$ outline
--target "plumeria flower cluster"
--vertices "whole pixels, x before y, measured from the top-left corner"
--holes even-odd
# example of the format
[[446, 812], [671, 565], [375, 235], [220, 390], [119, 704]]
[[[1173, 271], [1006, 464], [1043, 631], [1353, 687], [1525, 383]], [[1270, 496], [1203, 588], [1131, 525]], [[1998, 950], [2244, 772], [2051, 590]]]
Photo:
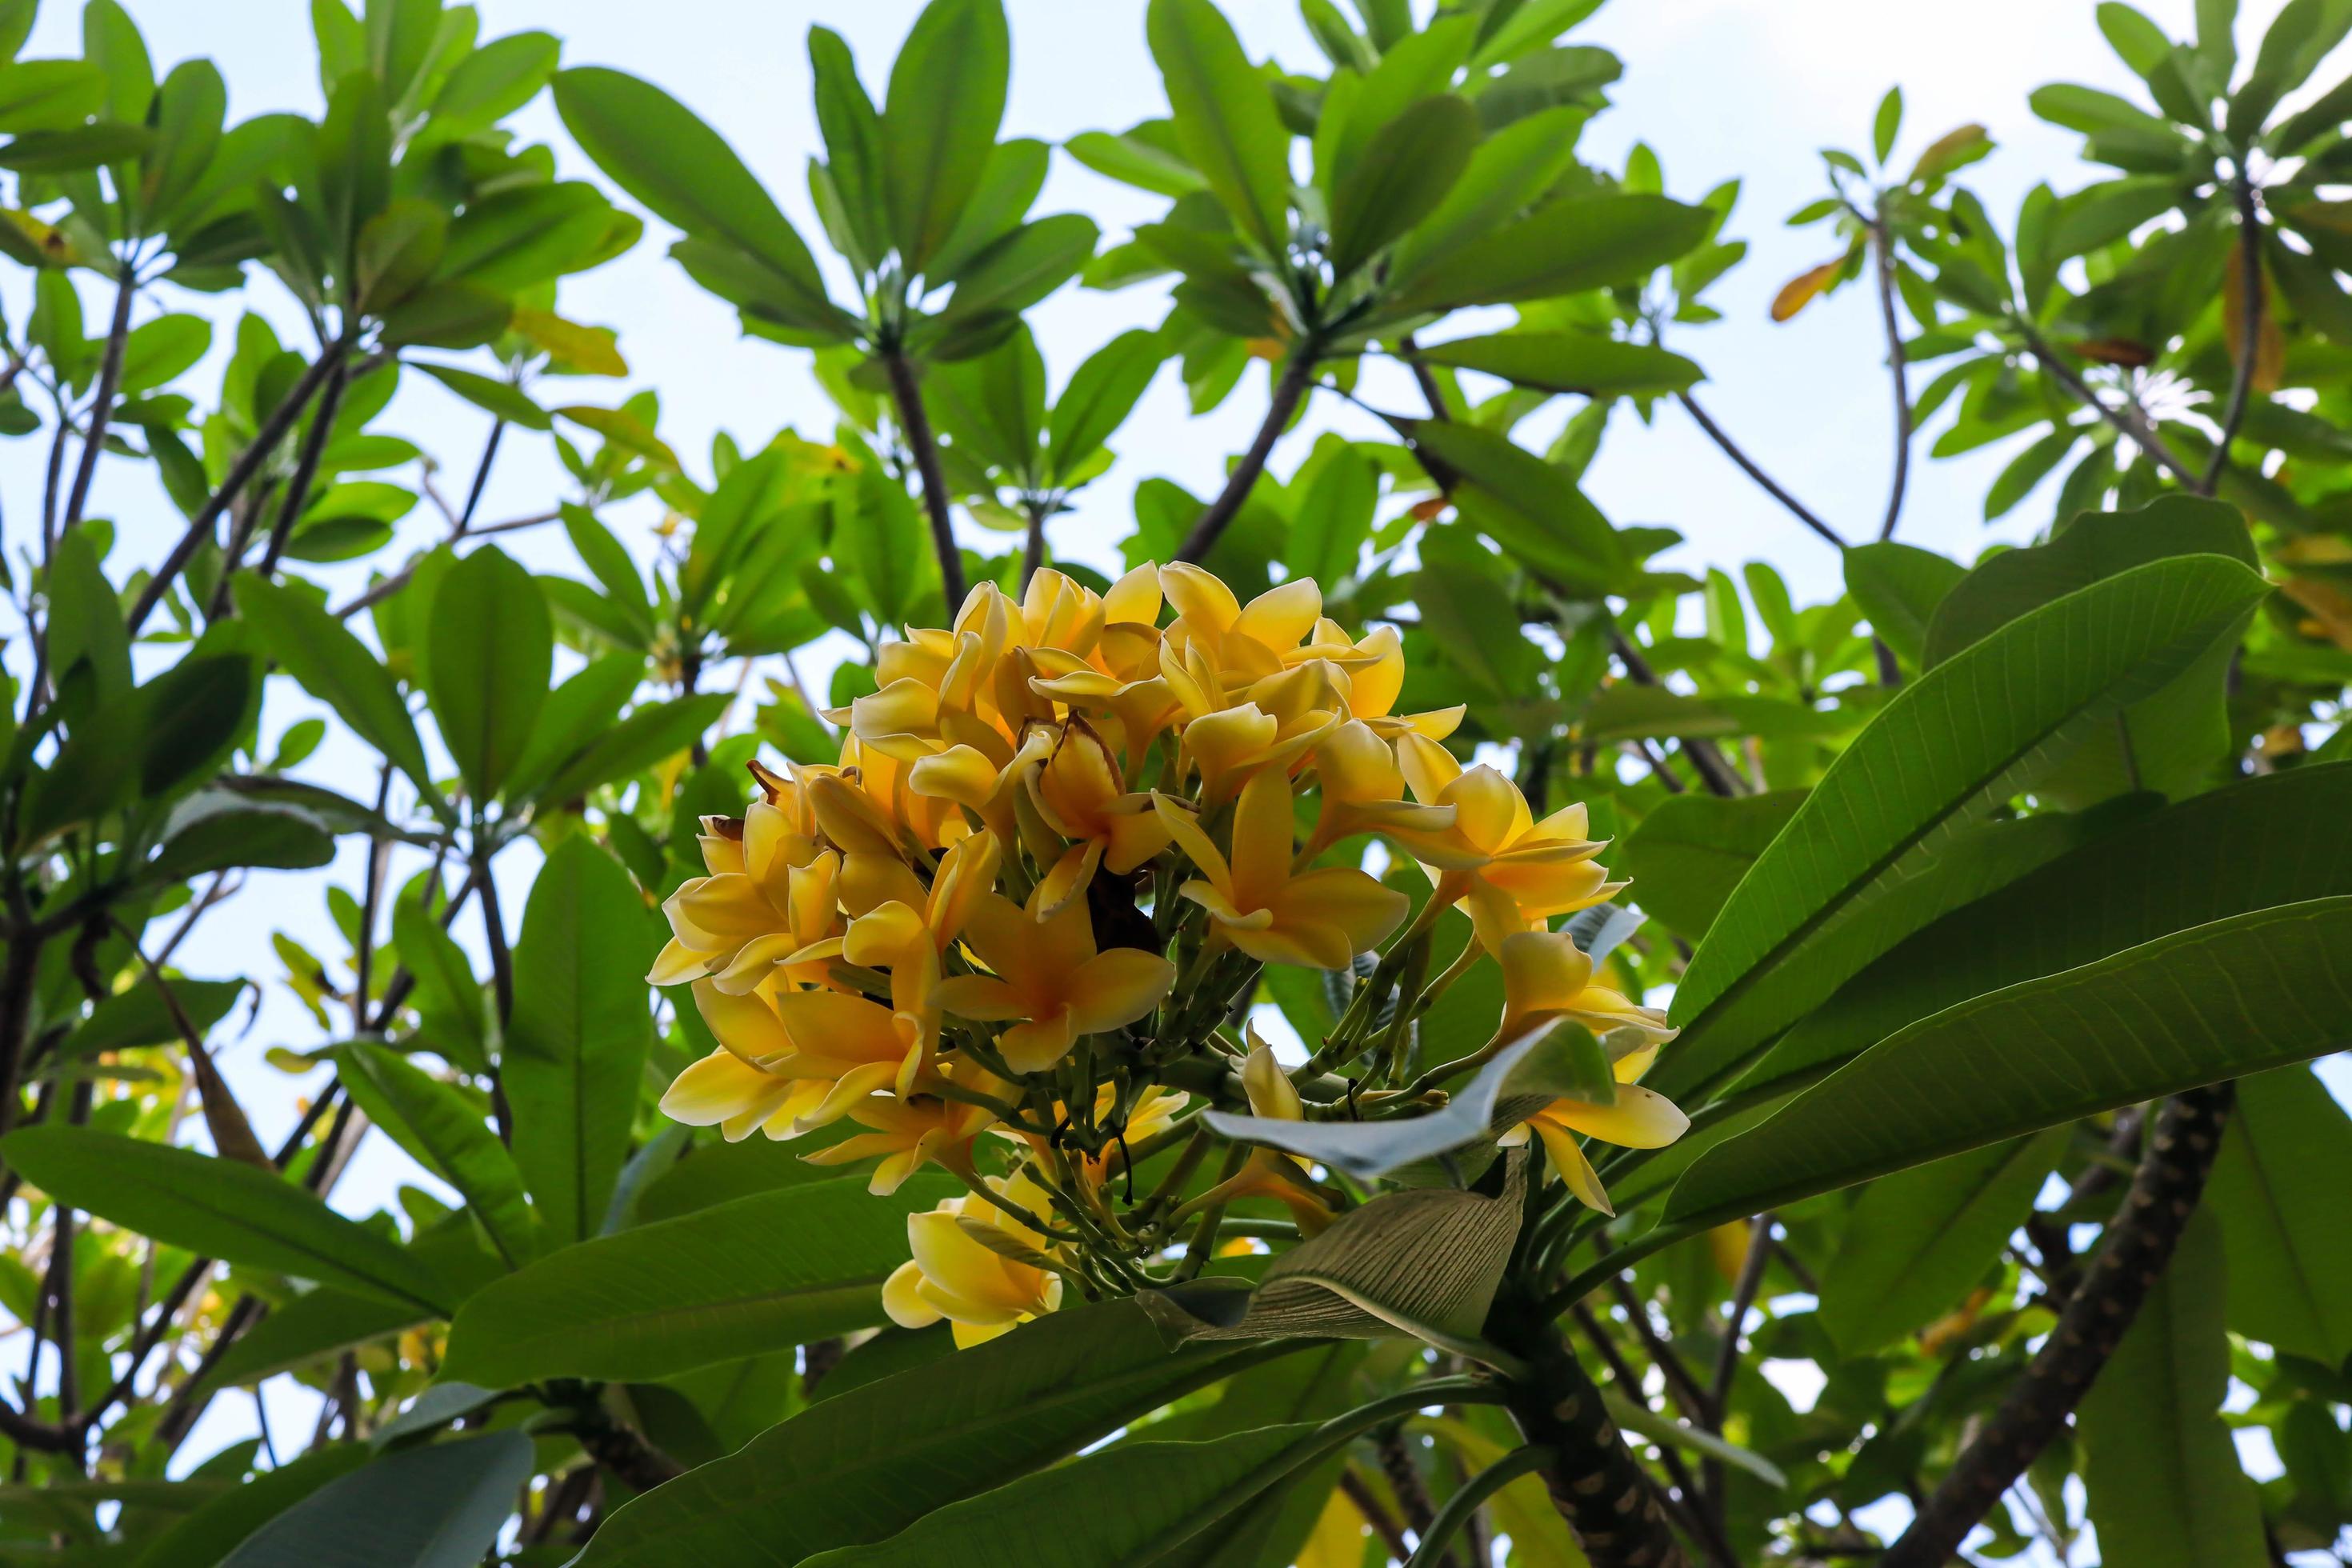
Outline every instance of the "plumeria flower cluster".
[[[968, 1345], [1082, 1296], [1122, 1293], [1199, 1270], [1234, 1204], [1272, 1198], [1290, 1217], [1246, 1225], [1247, 1244], [1317, 1233], [1352, 1200], [1336, 1179], [1290, 1154], [1213, 1145], [1198, 1112], [1220, 1102], [1274, 1118], [1419, 1113], [1443, 1096], [1393, 1089], [1409, 1064], [1407, 1024], [1475, 962], [1500, 961], [1508, 1004], [1486, 1055], [1556, 1018], [1580, 1022], [1611, 1042], [1622, 1087], [1610, 1105], [1559, 1100], [1504, 1137], [1539, 1140], [1578, 1200], [1608, 1206], [1579, 1136], [1642, 1148], [1671, 1142], [1686, 1124], [1672, 1105], [1633, 1082], [1670, 1034], [1662, 1015], [1592, 981], [1592, 963], [1552, 921], [1614, 894], [1580, 805], [1537, 819], [1510, 777], [1445, 750], [1463, 710], [1400, 713], [1405, 657], [1393, 626], [1357, 638], [1325, 616], [1313, 581], [1289, 581], [1244, 604], [1204, 569], [1142, 565], [1100, 593], [1051, 569], [1036, 573], [1020, 601], [984, 583], [945, 629], [913, 629], [878, 652], [876, 691], [828, 717], [846, 731], [838, 765], [752, 770], [759, 790], [741, 818], [704, 820], [705, 876], [684, 883], [665, 905], [673, 934], [650, 979], [687, 986], [719, 1047], [679, 1075], [662, 1102], [670, 1117], [740, 1138], [810, 1139], [812, 1163], [874, 1162], [871, 1190], [889, 1194], [927, 1165], [952, 1173], [965, 1193], [908, 1220], [911, 1258], [887, 1285], [887, 1311], [908, 1327], [947, 1320]], [[1339, 1023], [1302, 1066], [1286, 1069], [1243, 1019], [1265, 964], [1353, 973], [1356, 992]], [[1427, 959], [1438, 917], [1458, 905], [1475, 931], [1458, 960], [1433, 977]], [[1342, 1104], [1309, 1106], [1300, 1090], [1349, 1072]], [[1390, 882], [1361, 867], [1369, 839], [1385, 844]], [[1430, 889], [1419, 907], [1399, 886], [1418, 864]], [[1165, 1152], [1155, 1186], [1139, 1193], [1137, 1168]]]

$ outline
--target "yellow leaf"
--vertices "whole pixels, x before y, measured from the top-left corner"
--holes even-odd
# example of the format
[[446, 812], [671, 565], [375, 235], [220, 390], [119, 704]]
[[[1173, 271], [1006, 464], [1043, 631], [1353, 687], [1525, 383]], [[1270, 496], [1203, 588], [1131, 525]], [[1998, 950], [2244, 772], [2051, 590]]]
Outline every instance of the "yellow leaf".
[[1364, 1556], [1364, 1543], [1370, 1531], [1366, 1520], [1343, 1491], [1334, 1488], [1310, 1535], [1296, 1557], [1296, 1568], [1360, 1568]]
[[2315, 577], [2294, 576], [2281, 584], [2282, 591], [2309, 613], [2315, 625], [2315, 630], [2342, 648], [2352, 650], [2352, 595], [2332, 582]]
[[[2257, 304], [2258, 326], [2252, 376], [2252, 389], [2267, 394], [2277, 389], [2283, 375], [2285, 347], [2283, 332], [2270, 305], [2267, 286], [2258, 271], [2254, 285], [2261, 292]], [[2242, 351], [2245, 282], [2242, 247], [2231, 248], [2223, 278], [2222, 324], [2224, 346], [2233, 365], [2239, 363]]]
[[560, 363], [561, 368], [589, 374], [620, 376], [628, 374], [628, 366], [616, 349], [616, 335], [612, 329], [582, 325], [546, 310], [524, 308], [514, 310], [510, 324], [513, 330]]
[[1916, 163], [1910, 177], [1913, 182], [1931, 179], [1941, 174], [1961, 153], [1987, 139], [1987, 129], [1978, 122], [1960, 126], [1930, 144], [1921, 154]]
[[1737, 1282], [1743, 1268], [1750, 1245], [1750, 1226], [1748, 1221], [1737, 1220], [1715, 1227], [1708, 1232], [1707, 1239], [1712, 1260], [1718, 1273], [1727, 1281]]
[[1785, 284], [1776, 295], [1770, 308], [1770, 319], [1776, 322], [1787, 322], [1828, 288], [1845, 261], [1842, 257], [1822, 264], [1801, 274]]
[[639, 420], [623, 410], [584, 405], [568, 405], [553, 410], [556, 414], [600, 435], [610, 444], [636, 456], [652, 459], [674, 470], [680, 466], [673, 451]]

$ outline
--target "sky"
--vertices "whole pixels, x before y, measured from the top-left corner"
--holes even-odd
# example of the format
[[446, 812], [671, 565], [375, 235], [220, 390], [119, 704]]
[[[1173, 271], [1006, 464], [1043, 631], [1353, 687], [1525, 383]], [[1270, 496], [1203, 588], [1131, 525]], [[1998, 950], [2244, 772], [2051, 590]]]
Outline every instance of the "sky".
[[[2032, 119], [2025, 95], [2053, 79], [2132, 91], [2136, 84], [2097, 34], [2091, 0], [1973, 0], [1964, 6], [1883, 0], [1613, 0], [1575, 36], [1617, 51], [1627, 71], [1581, 142], [1587, 161], [1616, 168], [1637, 142], [1660, 155], [1669, 193], [1693, 199], [1728, 177], [1744, 181], [1728, 234], [1749, 241], [1749, 257], [1708, 295], [1726, 319], [1672, 340], [1707, 370], [1704, 404], [1783, 483], [1852, 539], [1874, 531], [1886, 500], [1892, 422], [1874, 300], [1853, 288], [1777, 327], [1765, 312], [1782, 281], [1829, 256], [1824, 230], [1789, 231], [1780, 220], [1826, 189], [1819, 147], [1867, 151], [1873, 111], [1888, 86], [1901, 85], [1907, 107], [1895, 166], [1956, 125], [1983, 122], [1999, 149], [1964, 177], [2004, 222], [2038, 181], [2068, 190], [2099, 177], [2074, 157], [2078, 138]], [[877, 100], [915, 0], [482, 0], [482, 37], [541, 27], [564, 38], [564, 63], [614, 65], [659, 83], [722, 132], [821, 252], [802, 175], [817, 144], [803, 39], [817, 21], [846, 37]], [[821, 437], [834, 418], [801, 353], [739, 337], [732, 312], [695, 288], [667, 258], [658, 222], [631, 254], [563, 286], [563, 314], [618, 328], [635, 386], [661, 389], [663, 435], [703, 479], [715, 432], [758, 443], [785, 425]], [[1688, 541], [1667, 563], [1687, 569], [1769, 559], [1789, 578], [1801, 605], [1839, 591], [1836, 556], [1733, 468], [1679, 410], [1666, 406], [1649, 428], [1621, 409], [1586, 487], [1614, 521], [1675, 527]], [[1004, 132], [1056, 142], [1165, 111], [1144, 41], [1142, 0], [1008, 0], [1014, 66]], [[1205, 494], [1254, 430], [1266, 391], [1255, 374], [1218, 411], [1192, 418], [1171, 365], [1113, 444], [1120, 460], [1054, 529], [1056, 550], [1097, 564], [1113, 563], [1135, 483], [1165, 475]], [[207, 54], [228, 79], [232, 119], [279, 108], [316, 113], [320, 95], [305, 0], [127, 0], [159, 66]], [[2001, 446], [1951, 462], [1927, 460], [1922, 439], [1900, 537], [1969, 560], [1990, 541], [2021, 542], [2049, 523], [2050, 484], [1993, 528], [1981, 522], [1981, 497], [2012, 450]], [[198, 932], [181, 961], [198, 974], [275, 971], [252, 947], [257, 930], [326, 931], [316, 876], [256, 879], [238, 912]], [[1157, 287], [1101, 295], [1067, 289], [1032, 317], [1053, 384], [1120, 330], [1156, 323], [1165, 309]], [[222, 1058], [266, 1142], [281, 1135], [309, 1089], [261, 1063], [265, 1047], [318, 1038], [282, 996]], [[464, 479], [486, 432], [486, 416], [415, 375], [377, 426], [409, 437]], [[91, 511], [119, 518], [124, 552], [152, 561], [182, 526], [142, 471], [112, 463], [102, 468]], [[568, 491], [547, 440], [511, 431], [484, 500], [488, 521], [538, 512]], [[1037, 212], [1087, 211], [1114, 237], [1163, 205], [1056, 156]], [[1253, 55], [1322, 68], [1292, 0], [1221, 0]], [[0, 506], [16, 521], [37, 516], [45, 441], [0, 444]], [[345, 1207], [371, 1208], [415, 1172], [374, 1138], [338, 1194]], [[1276, 450], [1274, 471], [1286, 473], [1322, 428], [1381, 436], [1366, 416], [1326, 396]], [[529, 138], [551, 142], [566, 175], [598, 179], [541, 99], [519, 121]], [[78, 6], [49, 0], [25, 55], [73, 51]], [[560, 536], [542, 530], [501, 542], [539, 569], [574, 569]], [[641, 555], [649, 554], [654, 510], [642, 503], [607, 517]], [[2143, 8], [2177, 37], [2189, 34], [2191, 0], [2143, 0]], [[329, 749], [311, 776], [355, 789], [360, 758]], [[250, 1429], [225, 1400], [191, 1454]], [[1412, 405], [1402, 375], [1369, 374], [1363, 395], [1390, 407]], [[272, 691], [265, 733], [316, 710], [299, 696]], [[2278, 0], [2245, 0], [2242, 48], [2278, 8]], [[437, 538], [439, 522], [421, 508], [404, 527], [404, 547]], [[27, 291], [11, 276], [0, 291], [11, 321], [23, 321]], [[303, 1396], [279, 1390], [281, 1434], [302, 1416]], [[530, 868], [518, 865], [506, 906], [517, 921]], [[617, 402], [621, 393], [582, 382], [579, 400]], [[189, 383], [216, 385], [217, 356]], [[183, 295], [169, 309], [217, 309]], [[355, 854], [338, 871], [355, 883]]]

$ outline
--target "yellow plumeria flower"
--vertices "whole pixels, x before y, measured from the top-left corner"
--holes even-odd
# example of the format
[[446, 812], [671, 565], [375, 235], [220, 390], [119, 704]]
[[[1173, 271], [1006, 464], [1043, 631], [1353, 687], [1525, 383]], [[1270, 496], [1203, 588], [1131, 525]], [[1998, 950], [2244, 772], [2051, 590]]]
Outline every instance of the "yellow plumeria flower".
[[1580, 802], [1535, 822], [1521, 791], [1505, 773], [1484, 764], [1465, 770], [1438, 742], [1418, 733], [1407, 733], [1397, 742], [1401, 770], [1417, 800], [1456, 808], [1452, 832], [1427, 841], [1404, 837], [1405, 847], [1427, 866], [1439, 868], [1433, 898], [1441, 907], [1465, 903], [1482, 945], [1494, 953], [1508, 934], [1538, 928], [1547, 918], [1600, 904], [1627, 884], [1611, 881], [1594, 858], [1603, 845], [1588, 837], [1589, 814]]
[[1171, 837], [1147, 794], [1123, 792], [1111, 751], [1088, 725], [1075, 718], [1064, 726], [1042, 763], [1027, 773], [1025, 783], [1031, 802], [1045, 823], [1070, 845], [1039, 880], [1035, 907], [1040, 916], [1051, 916], [1084, 894], [1098, 868], [1107, 865], [1113, 873], [1126, 876], [1167, 847]]
[[[876, 1155], [883, 1156], [868, 1185], [871, 1193], [887, 1196], [925, 1164], [937, 1163], [975, 1185], [971, 1156], [974, 1141], [998, 1119], [989, 1109], [923, 1090], [919, 1084], [913, 1091], [901, 1090], [898, 1097], [873, 1096], [860, 1099], [846, 1108], [850, 1119], [871, 1130], [803, 1156], [809, 1163], [827, 1165], [851, 1163]], [[941, 1067], [939, 1077], [987, 1094], [1006, 1088], [999, 1079], [970, 1064], [957, 1063]]]
[[1591, 984], [1592, 963], [1566, 932], [1520, 932], [1503, 939], [1500, 954], [1506, 987], [1506, 1006], [1497, 1039], [1511, 1039], [1553, 1018], [1578, 1022], [1608, 1041], [1614, 1056], [1615, 1102], [1606, 1106], [1561, 1098], [1531, 1116], [1502, 1142], [1523, 1142], [1530, 1132], [1540, 1138], [1553, 1165], [1579, 1201], [1604, 1214], [1614, 1214], [1606, 1194], [1577, 1140], [1579, 1134], [1622, 1147], [1655, 1148], [1672, 1144], [1689, 1128], [1688, 1119], [1668, 1099], [1634, 1082], [1675, 1033], [1661, 1011], [1638, 1005], [1614, 990]]
[[1000, 896], [989, 894], [975, 901], [964, 939], [992, 973], [948, 976], [939, 984], [939, 1003], [949, 1013], [971, 1021], [1009, 1024], [995, 1039], [1006, 1064], [1023, 1073], [1045, 1072], [1059, 1063], [1079, 1037], [1122, 1027], [1146, 1016], [1165, 996], [1176, 979], [1174, 966], [1160, 954], [1125, 947], [1097, 952], [1087, 907], [1076, 901], [1041, 921]]
[[1288, 782], [1279, 772], [1262, 772], [1243, 788], [1234, 814], [1231, 860], [1219, 851], [1188, 810], [1165, 796], [1155, 796], [1155, 807], [1202, 877], [1182, 884], [1179, 893], [1207, 909], [1214, 933], [1260, 962], [1332, 969], [1348, 968], [1356, 953], [1371, 949], [1396, 929], [1410, 908], [1408, 898], [1354, 868], [1327, 868], [1293, 875], [1292, 796]]
[[1454, 823], [1454, 807], [1406, 801], [1405, 783], [1391, 746], [1360, 719], [1339, 723], [1317, 743], [1314, 761], [1319, 784], [1319, 816], [1303, 855], [1309, 858], [1345, 838], [1360, 834], [1412, 835], [1439, 846]]
[[992, 1340], [1021, 1323], [1057, 1310], [1062, 1299], [1063, 1279], [1052, 1270], [1004, 1254], [972, 1234], [978, 1230], [1001, 1245], [1029, 1254], [1045, 1254], [1047, 1238], [990, 1200], [997, 1195], [1036, 1215], [1047, 1212], [1050, 1197], [1024, 1170], [1011, 1178], [989, 1177], [984, 1190], [945, 1201], [930, 1211], [908, 1216], [908, 1233], [912, 1258], [887, 1277], [883, 1290], [884, 1310], [898, 1325], [915, 1330], [948, 1320], [957, 1347], [965, 1348]]
[[[1309, 1163], [1302, 1157], [1259, 1146], [1252, 1150], [1243, 1168], [1195, 1203], [1199, 1206], [1252, 1197], [1273, 1199], [1289, 1209], [1303, 1236], [1312, 1237], [1327, 1227], [1334, 1217], [1332, 1208], [1318, 1197], [1304, 1175]], [[1294, 1121], [1304, 1121], [1304, 1103], [1269, 1046], [1252, 1026], [1244, 1026], [1250, 1047], [1240, 1074], [1253, 1114], [1263, 1119]]]

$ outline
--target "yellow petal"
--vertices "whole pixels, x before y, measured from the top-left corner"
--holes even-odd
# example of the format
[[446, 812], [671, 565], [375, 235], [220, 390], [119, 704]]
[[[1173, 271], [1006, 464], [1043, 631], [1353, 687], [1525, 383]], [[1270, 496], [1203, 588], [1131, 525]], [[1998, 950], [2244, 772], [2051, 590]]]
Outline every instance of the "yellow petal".
[[919, 795], [950, 800], [977, 811], [992, 798], [999, 781], [999, 770], [984, 752], [971, 745], [958, 745], [912, 763], [908, 774], [908, 787]]
[[1281, 773], [1268, 770], [1255, 774], [1241, 792], [1231, 827], [1234, 898], [1242, 908], [1266, 907], [1287, 879], [1294, 852], [1293, 797], [1288, 781]]
[[1276, 586], [1255, 597], [1233, 621], [1231, 632], [1279, 653], [1295, 647], [1304, 640], [1320, 616], [1322, 600], [1319, 587], [1312, 579], [1296, 578]]
[[886, 1279], [882, 1293], [882, 1304], [892, 1321], [902, 1328], [919, 1329], [941, 1321], [942, 1314], [924, 1299], [919, 1289], [921, 1275], [919, 1266], [911, 1260], [901, 1265]]
[[1534, 1124], [1554, 1166], [1578, 1201], [1607, 1216], [1615, 1213], [1598, 1175], [1570, 1133], [1540, 1118]]
[[1238, 602], [1228, 586], [1210, 573], [1189, 563], [1172, 563], [1160, 569], [1159, 586], [1165, 598], [1195, 631], [1219, 635], [1233, 626], [1242, 611]]
[[1133, 1023], [1149, 1014], [1169, 992], [1177, 977], [1173, 964], [1160, 955], [1131, 948], [1113, 948], [1088, 960], [1069, 976], [1065, 988], [1075, 1034], [1083, 1035], [1105, 1032]]
[[1445, 788], [1461, 775], [1461, 766], [1445, 748], [1429, 737], [1409, 732], [1398, 739], [1397, 748], [1400, 769], [1414, 797], [1424, 804], [1438, 804]]
[[1148, 625], [1155, 624], [1163, 600], [1160, 569], [1149, 563], [1132, 569], [1114, 583], [1103, 596], [1103, 607], [1108, 623], [1137, 623]]
[[1174, 843], [1201, 872], [1210, 886], [1229, 893], [1233, 880], [1229, 865], [1189, 809], [1174, 798], [1156, 794], [1152, 797], [1153, 809]]
[[795, 1048], [787, 1028], [772, 1004], [756, 994], [731, 995], [722, 993], [713, 982], [696, 981], [692, 992], [698, 1010], [714, 1037], [730, 1051], [750, 1063], [790, 1054]]
[[1387, 887], [1358, 868], [1330, 867], [1293, 879], [1283, 890], [1276, 904], [1276, 927], [1319, 926], [1334, 929], [1346, 937], [1349, 955], [1374, 948], [1401, 924], [1411, 908], [1410, 900], [1401, 891]]
[[1675, 1142], [1689, 1127], [1689, 1119], [1665, 1097], [1637, 1084], [1620, 1084], [1616, 1089], [1615, 1103], [1603, 1107], [1571, 1100], [1559, 1100], [1539, 1114], [1538, 1120], [1549, 1120], [1593, 1138], [1617, 1146], [1645, 1149], [1664, 1147]]

